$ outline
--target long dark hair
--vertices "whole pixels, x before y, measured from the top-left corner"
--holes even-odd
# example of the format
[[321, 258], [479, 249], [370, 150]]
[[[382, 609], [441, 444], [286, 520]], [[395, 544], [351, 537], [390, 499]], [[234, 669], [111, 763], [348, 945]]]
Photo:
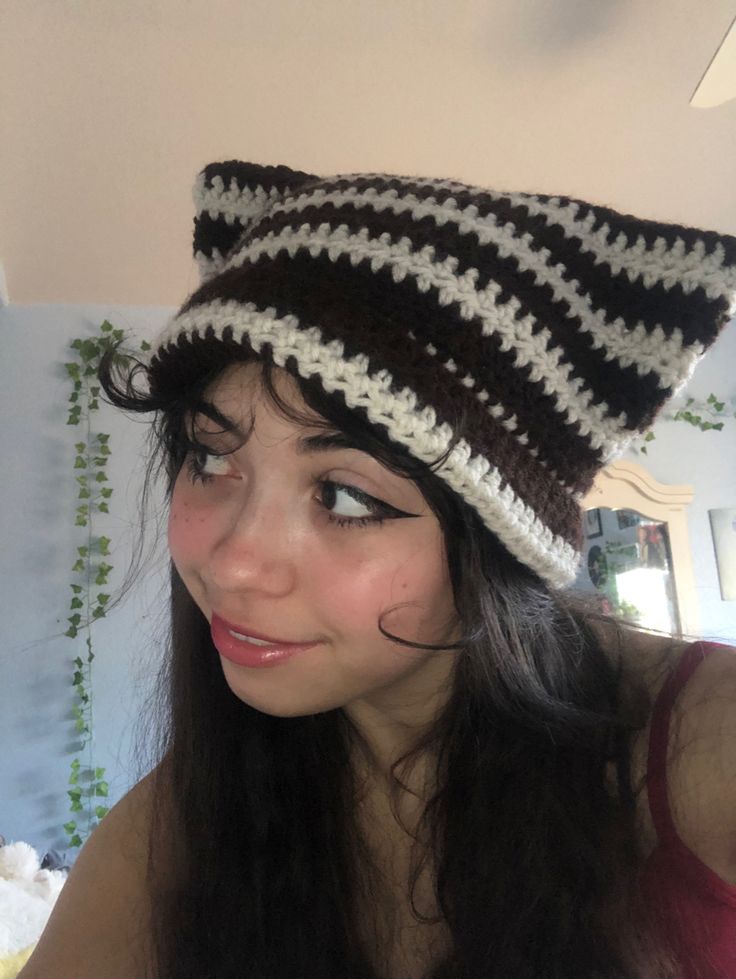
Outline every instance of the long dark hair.
[[[286, 363], [308, 406], [393, 470], [414, 480], [441, 523], [462, 638], [447, 702], [432, 728], [393, 767], [396, 799], [405, 789], [396, 774], [427, 753], [436, 767], [436, 790], [424, 808], [422, 825], [429, 847], [417, 849], [412, 881], [430, 856], [436, 869], [436, 902], [451, 936], [451, 948], [427, 975], [433, 979], [646, 979], [678, 975], [674, 959], [656, 936], [638, 887], [642, 860], [635, 834], [635, 800], [641, 786], [630, 785], [630, 744], [650, 716], [650, 696], [623, 673], [621, 650], [628, 628], [612, 618], [608, 624], [617, 641], [603, 646], [595, 613], [571, 595], [554, 591], [506, 550], [473, 512], [427, 465], [418, 463], [340, 398], [299, 377], [293, 364]], [[172, 565], [170, 647], [160, 674], [155, 703], [157, 740], [156, 800], [149, 858], [154, 975], [167, 979], [387, 979], [388, 967], [359, 924], [372, 897], [381, 904], [381, 883], [355, 819], [357, 784], [350, 760], [361, 736], [342, 709], [286, 719], [262, 713], [235, 697], [225, 680], [206, 622]], [[207, 388], [230, 363], [255, 359], [253, 352], [237, 344], [203, 340], [182, 348], [164, 371], [139, 364], [127, 372], [112, 354], [104, 359], [98, 377], [110, 402], [130, 412], [155, 412], [148, 477], [156, 459], [166, 473], [168, 495], [194, 437], [187, 420], [201, 410], [228, 427], [205, 398]], [[260, 351], [264, 390], [284, 416], [300, 422], [300, 414], [282, 402], [273, 386], [271, 353]], [[149, 382], [145, 392], [133, 383], [142, 371]]]

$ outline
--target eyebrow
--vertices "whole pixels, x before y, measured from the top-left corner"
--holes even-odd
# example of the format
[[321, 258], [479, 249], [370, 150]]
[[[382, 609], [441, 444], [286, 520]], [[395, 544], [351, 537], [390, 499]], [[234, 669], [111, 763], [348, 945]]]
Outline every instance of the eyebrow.
[[352, 449], [365, 452], [356, 442], [343, 433], [339, 432], [329, 433], [330, 432], [301, 437], [297, 440], [296, 447], [297, 454], [313, 454], [330, 451], [336, 449]]
[[[350, 449], [366, 453], [365, 449], [344, 433], [339, 431], [328, 431], [309, 436], [300, 436], [296, 442], [296, 452], [300, 455], [310, 455], [332, 451], [336, 449]], [[244, 445], [248, 440], [250, 432], [245, 432], [230, 418], [217, 410], [214, 405], [206, 404], [199, 404], [197, 413], [203, 413], [212, 420], [223, 426], [225, 430], [234, 433]], [[202, 431], [203, 435], [221, 434]]]

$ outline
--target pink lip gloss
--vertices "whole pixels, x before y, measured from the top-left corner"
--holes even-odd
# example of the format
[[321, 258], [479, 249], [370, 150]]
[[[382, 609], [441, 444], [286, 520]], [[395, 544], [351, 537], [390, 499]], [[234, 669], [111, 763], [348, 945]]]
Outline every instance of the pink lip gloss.
[[213, 643], [223, 657], [238, 665], [257, 668], [275, 666], [286, 661], [301, 652], [316, 646], [317, 642], [305, 644], [289, 644], [261, 646], [238, 638], [232, 635], [228, 626], [223, 620], [213, 614], [211, 622], [211, 634]]

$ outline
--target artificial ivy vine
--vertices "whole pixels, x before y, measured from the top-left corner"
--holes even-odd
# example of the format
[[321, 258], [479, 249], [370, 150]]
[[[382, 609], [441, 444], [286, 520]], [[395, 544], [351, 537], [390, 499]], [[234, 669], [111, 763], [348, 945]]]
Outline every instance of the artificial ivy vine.
[[[116, 363], [127, 362], [130, 356], [120, 349], [124, 334], [106, 320], [100, 325], [100, 336], [73, 340], [70, 345], [76, 356], [75, 360], [64, 365], [74, 387], [69, 397], [70, 408], [67, 425], [83, 426], [83, 438], [75, 444], [74, 470], [78, 488], [75, 526], [86, 528], [85, 543], [77, 548], [77, 559], [71, 570], [77, 577], [70, 585], [72, 594], [68, 630], [63, 634], [72, 639], [84, 634], [87, 653], [86, 662], [78, 655], [74, 661], [73, 685], [77, 694], [72, 708], [77, 732], [83, 737], [77, 756], [72, 760], [68, 794], [71, 801], [70, 811], [73, 815], [86, 812], [86, 827], [81, 827], [75, 818], [64, 824], [70, 848], [80, 847], [108, 810], [107, 806], [97, 803], [98, 799], [108, 797], [108, 783], [104, 780], [105, 769], [92, 764], [93, 721], [92, 702], [92, 623], [106, 615], [106, 606], [110, 597], [103, 589], [114, 566], [106, 561], [110, 554], [110, 538], [94, 534], [94, 514], [109, 513], [108, 503], [114, 491], [107, 483], [106, 465], [110, 455], [109, 434], [92, 432], [91, 413], [98, 410], [100, 388], [95, 383], [102, 354], [114, 349]], [[142, 341], [141, 351], [150, 350], [150, 344]], [[86, 766], [80, 758], [86, 747], [87, 751]]]
[[[736, 418], [736, 412], [726, 406], [725, 402], [718, 399], [715, 394], [710, 393], [706, 401], [688, 398], [683, 408], [663, 416], [668, 420], [685, 422], [703, 431], [713, 430], [718, 431], [723, 430], [724, 420], [732, 417]], [[652, 442], [656, 438], [654, 433], [651, 429], [633, 448], [634, 452], [647, 453], [646, 443]]]

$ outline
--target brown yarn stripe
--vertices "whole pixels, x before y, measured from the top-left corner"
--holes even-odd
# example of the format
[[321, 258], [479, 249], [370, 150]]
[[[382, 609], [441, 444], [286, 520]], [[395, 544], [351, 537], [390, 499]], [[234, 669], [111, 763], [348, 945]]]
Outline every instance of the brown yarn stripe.
[[276, 260], [222, 273], [215, 282], [202, 288], [190, 308], [215, 298], [225, 301], [252, 302], [259, 308], [274, 307], [279, 317], [292, 313], [306, 326], [318, 324], [326, 342], [336, 338], [344, 343], [346, 358], [362, 353], [369, 357], [371, 373], [388, 368], [398, 387], [411, 387], [423, 404], [431, 404], [437, 412], [439, 422], [453, 423], [452, 407], [468, 411], [469, 430], [478, 434], [467, 438], [472, 450], [492, 460], [516, 494], [528, 503], [543, 523], [573, 546], [577, 546], [580, 520], [578, 506], [550, 477], [548, 472], [500, 425], [493, 420], [473, 395], [430, 356], [417, 347], [397, 348], [394, 319], [376, 311], [371, 301], [375, 285], [375, 275], [363, 266], [354, 269], [348, 260], [334, 263], [326, 256], [298, 260], [281, 254]]
[[[320, 182], [319, 189], [347, 190], [353, 185], [364, 191], [372, 187], [380, 192], [397, 189], [400, 197], [410, 193], [423, 201], [433, 197], [440, 205], [452, 197], [460, 208], [475, 204], [480, 218], [493, 213], [501, 226], [511, 221], [516, 227], [519, 235], [528, 232], [533, 235], [535, 249], [547, 248], [551, 251], [550, 265], [561, 263], [566, 267], [568, 280], [578, 280], [591, 297], [593, 308], [605, 308], [613, 319], [620, 315], [629, 326], [634, 326], [640, 319], [649, 333], [659, 324], [668, 337], [676, 327], [682, 331], [685, 344], [700, 342], [707, 345], [715, 339], [728, 314], [728, 301], [724, 298], [709, 300], [701, 287], [686, 294], [680, 282], [668, 290], [660, 283], [650, 288], [641, 279], [632, 283], [623, 269], [617, 276], [602, 277], [602, 264], [595, 265], [595, 255], [581, 251], [581, 240], [576, 236], [568, 237], [563, 228], [543, 215], [531, 215], [528, 206], [512, 204], [507, 196], [497, 200], [487, 194], [430, 187], [388, 179], [366, 179], [353, 182], [342, 180]], [[579, 206], [577, 217], [582, 220], [591, 210], [596, 218], [588, 236], [609, 223], [608, 243], [613, 243], [621, 232], [625, 235], [628, 247], [633, 246], [641, 235], [649, 248], [662, 236], [670, 247], [681, 237], [689, 250], [699, 241], [703, 242], [706, 255], [712, 254], [719, 244], [724, 248], [726, 265], [736, 261], [736, 237], [638, 218], [571, 198], [561, 197], [561, 204], [573, 203]], [[399, 216], [407, 226], [412, 221], [410, 211]], [[553, 199], [550, 195], [534, 195], [546, 203]], [[456, 227], [451, 224], [450, 236], [460, 237]], [[481, 275], [478, 282], [479, 289], [487, 284]], [[366, 201], [363, 206], [373, 209], [372, 203]], [[436, 231], [440, 230], [431, 218]]]
[[212, 260], [214, 249], [218, 249], [221, 255], [226, 256], [233, 248], [238, 240], [244, 233], [244, 227], [237, 219], [229, 224], [222, 215], [212, 219], [208, 212], [204, 212], [194, 219], [193, 252], [195, 256], [199, 252]]
[[[685, 343], [706, 342], [712, 331], [712, 313], [729, 308], [726, 299], [708, 300], [701, 288], [686, 294], [680, 283], [667, 290], [661, 283], [648, 288], [641, 279], [631, 283], [625, 271], [604, 277], [602, 264], [595, 265], [596, 255], [581, 250], [582, 243], [578, 237], [568, 238], [560, 225], [552, 223], [543, 215], [532, 216], [526, 206], [512, 204], [506, 197], [497, 202], [489, 198], [487, 207], [479, 208], [479, 217], [494, 214], [500, 227], [510, 223], [515, 226], [517, 238], [526, 233], [532, 234], [534, 250], [548, 249], [551, 253], [548, 263], [553, 266], [561, 262], [566, 268], [568, 281], [578, 280], [593, 299], [593, 309], [601, 307], [610, 312], [612, 319], [620, 316], [631, 329], [641, 320], [648, 333], [660, 324], [668, 337], [676, 327], [682, 331]], [[497, 247], [492, 243], [481, 245], [474, 233], [460, 234], [456, 225], [449, 223], [438, 227], [431, 214], [415, 222], [408, 211], [397, 215], [389, 208], [377, 211], [371, 201], [357, 201], [337, 207], [329, 203], [309, 205], [299, 213], [305, 216], [313, 206], [315, 216], [324, 209], [329, 224], [345, 223], [357, 229], [361, 225], [353, 223], [347, 215], [352, 212], [376, 216], [376, 238], [384, 230], [394, 235], [406, 235], [419, 246], [433, 244], [439, 261], [451, 254], [459, 259], [458, 274], [475, 267], [479, 268], [478, 289], [484, 289], [495, 273], [500, 260], [512, 270], [519, 267], [515, 260], [499, 259]], [[644, 221], [644, 226], [651, 224], [657, 231], [642, 234], [651, 246], [659, 235], [658, 231], [673, 244], [677, 237], [690, 238], [690, 245], [707, 237], [717, 242], [719, 236], [683, 228], [681, 233], [673, 234], [670, 227]], [[488, 251], [488, 263], [478, 263], [478, 255]], [[414, 238], [414, 227], [420, 228], [418, 236]], [[635, 242], [637, 236], [628, 228], [629, 233]], [[640, 229], [643, 222], [632, 219]], [[595, 225], [599, 227], [605, 222], [598, 220]], [[466, 203], [475, 203], [471, 195]], [[736, 259], [736, 237], [733, 252]], [[608, 241], [616, 236], [611, 232]]]
[[[724, 235], [718, 232], [644, 218], [618, 211], [604, 205], [596, 204], [565, 195], [555, 195], [518, 191], [498, 191], [498, 197], [463, 184], [455, 188], [444, 188], [422, 182], [422, 177], [398, 178], [387, 175], [362, 175], [353, 180], [338, 177], [319, 180], [318, 189], [346, 191], [354, 187], [361, 192], [371, 188], [380, 193], [391, 190], [397, 190], [400, 197], [410, 194], [423, 201], [433, 198], [440, 205], [453, 198], [460, 210], [474, 204], [478, 209], [478, 217], [482, 218], [492, 213], [498, 216], [520, 209], [523, 213], [521, 220], [528, 225], [537, 220], [549, 225], [548, 218], [531, 216], [527, 206], [511, 204], [510, 195], [528, 197], [545, 204], [555, 201], [560, 202], [555, 205], [564, 208], [571, 204], [577, 205], [576, 220], [583, 221], [592, 211], [595, 219], [587, 234], [593, 235], [605, 224], [609, 225], [608, 244], [613, 243], [622, 231], [626, 238], [626, 247], [633, 247], [641, 234], [648, 248], [652, 248], [658, 238], [662, 237], [670, 248], [681, 237], [689, 251], [698, 240], [704, 243], [704, 257], [713, 254], [720, 243], [725, 252], [724, 264], [731, 265], [736, 261], [736, 237]], [[506, 217], [501, 223], [514, 219]]]
[[288, 189], [294, 190], [306, 182], [320, 180], [315, 175], [300, 171], [296, 171], [283, 165], [263, 166], [236, 160], [210, 163], [203, 170], [205, 186], [212, 188], [214, 177], [221, 177], [226, 189], [230, 188], [233, 178], [241, 191], [246, 187], [255, 190], [260, 186], [267, 192], [272, 188], [281, 193]]
[[[288, 227], [296, 229], [308, 223], [313, 229], [326, 222], [334, 228], [345, 224], [353, 234], [366, 227], [373, 240], [388, 232], [394, 242], [407, 237], [417, 251], [429, 244], [434, 246], [437, 261], [442, 261], [450, 254], [460, 262], [455, 274], [462, 275], [468, 268], [478, 268], [480, 273], [476, 286], [480, 291], [493, 279], [501, 288], [496, 303], [503, 304], [515, 296], [521, 303], [518, 319], [531, 313], [536, 321], [535, 333], [546, 327], [551, 336], [550, 347], [558, 347], [563, 353], [560, 361], [571, 364], [573, 376], [582, 378], [593, 391], [593, 403], [607, 402], [609, 416], [618, 417], [623, 411], [627, 417], [627, 427], [633, 430], [645, 424], [652, 412], [652, 403], [660, 397], [660, 404], [668, 394], [659, 385], [659, 377], [651, 372], [640, 378], [635, 365], [624, 366], [616, 360], [606, 360], [606, 350], [594, 348], [592, 334], [581, 329], [579, 317], [566, 318], [570, 306], [564, 300], [554, 301], [551, 286], [537, 283], [534, 271], [520, 271], [519, 262], [512, 256], [502, 258], [495, 243], [480, 245], [475, 235], [461, 235], [451, 226], [438, 227], [431, 215], [410, 223], [406, 215], [387, 210], [378, 212], [369, 206], [344, 205], [339, 208], [328, 203], [318, 206], [310, 205], [301, 212], [278, 212], [262, 219], [243, 240], [242, 247], [253, 237], [261, 237]], [[633, 386], [639, 398], [632, 400], [628, 390]]]
[[[560, 480], [573, 489], [600, 465], [600, 454], [579, 431], [577, 425], [569, 424], [556, 408], [556, 395], [545, 393], [543, 381], [529, 381], [530, 367], [515, 366], [515, 350], [502, 350], [502, 339], [497, 335], [484, 336], [467, 321], [462, 319], [456, 306], [443, 307], [438, 304], [436, 287], [422, 294], [410, 278], [396, 284], [388, 268], [374, 274], [367, 259], [361, 266], [359, 287], [372, 311], [395, 324], [393, 331], [394, 337], [402, 337], [411, 331], [422, 345], [431, 342], [437, 349], [441, 360], [453, 359], [458, 368], [458, 377], [470, 372], [480, 391], [485, 386], [493, 399], [498, 398], [505, 409], [505, 418], [515, 414], [521, 431], [527, 434], [531, 446], [539, 451], [541, 458], [553, 460], [550, 464]], [[290, 260], [294, 276], [305, 283], [309, 282], [312, 259], [304, 249], [291, 260], [286, 252], [281, 252], [275, 261]], [[181, 312], [220, 294], [219, 285], [207, 283], [193, 295]], [[343, 278], [343, 291], [352, 287], [352, 279]], [[258, 264], [265, 267], [273, 260], [263, 255]], [[280, 294], [273, 290], [269, 302], [277, 302]], [[348, 262], [344, 266], [347, 274], [355, 268]], [[245, 276], [243, 268], [232, 271]], [[484, 419], [490, 417], [484, 407]]]

